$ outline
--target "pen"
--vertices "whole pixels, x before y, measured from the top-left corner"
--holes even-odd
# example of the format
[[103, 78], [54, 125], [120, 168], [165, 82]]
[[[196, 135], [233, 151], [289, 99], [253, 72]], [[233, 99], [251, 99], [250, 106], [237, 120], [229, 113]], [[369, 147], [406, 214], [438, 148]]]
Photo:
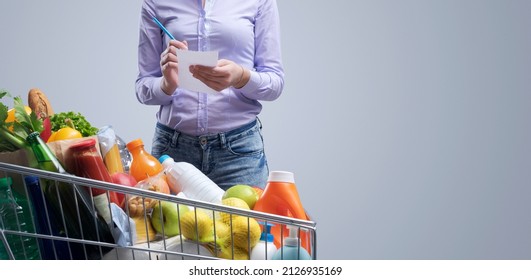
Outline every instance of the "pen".
[[172, 34], [163, 26], [161, 22], [154, 17], [153, 18], [154, 22], [160, 27], [162, 31], [166, 33], [169, 37], [170, 39], [175, 40], [176, 40]]

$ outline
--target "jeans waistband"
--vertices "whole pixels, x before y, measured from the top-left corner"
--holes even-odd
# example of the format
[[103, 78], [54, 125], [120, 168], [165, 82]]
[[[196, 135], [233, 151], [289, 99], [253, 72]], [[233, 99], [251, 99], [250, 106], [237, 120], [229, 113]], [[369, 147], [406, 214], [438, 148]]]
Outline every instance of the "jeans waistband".
[[184, 138], [192, 140], [198, 140], [205, 139], [211, 141], [211, 140], [220, 139], [223, 143], [225, 140], [225, 138], [245, 132], [253, 129], [258, 126], [260, 129], [262, 126], [260, 121], [257, 117], [256, 119], [247, 124], [241, 126], [232, 130], [215, 134], [195, 136], [183, 133], [179, 131], [166, 126], [158, 122], [157, 122], [156, 126], [160, 129], [169, 133], [177, 133], [179, 138]]

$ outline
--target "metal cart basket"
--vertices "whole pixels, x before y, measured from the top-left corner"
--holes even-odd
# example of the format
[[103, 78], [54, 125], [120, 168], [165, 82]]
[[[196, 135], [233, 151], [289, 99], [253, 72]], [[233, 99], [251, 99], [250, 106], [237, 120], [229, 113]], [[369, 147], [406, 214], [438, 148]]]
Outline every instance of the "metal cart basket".
[[[269, 226], [273, 226], [280, 230], [280, 235], [274, 237], [278, 248], [282, 248], [287, 235], [286, 226], [297, 229], [298, 236], [303, 237], [309, 242], [305, 246], [312, 259], [316, 259], [316, 226], [314, 222], [200, 201], [157, 192], [89, 179], [72, 175], [56, 173], [12, 164], [0, 162], [0, 177], [9, 177], [13, 179], [12, 190], [28, 198], [26, 208], [31, 214], [32, 230], [23, 229], [19, 226], [9, 228], [0, 223], [0, 251], [4, 247], [10, 259], [26, 259], [26, 255], [14, 254], [15, 249], [9, 241], [18, 238], [32, 241], [37, 243], [41, 259], [99, 259], [122, 260], [163, 260], [174, 259], [178, 260], [219, 259], [250, 259], [252, 247], [251, 241], [257, 238], [250, 228], [257, 222], [260, 226], [260, 234]], [[131, 210], [128, 203], [121, 207], [107, 201], [106, 207], [110, 216], [104, 226], [106, 231], [112, 233], [112, 239], [101, 232], [102, 223], [96, 223], [100, 218], [95, 199], [89, 199], [88, 206], [95, 212], [94, 221], [82, 217], [78, 209], [77, 213], [66, 212], [72, 209], [65, 206], [65, 197], [60, 198], [58, 210], [51, 209], [51, 202], [41, 188], [37, 189], [37, 198], [45, 203], [37, 204], [35, 200], [35, 187], [27, 184], [26, 176], [37, 177], [41, 183], [45, 180], [59, 188], [71, 188], [74, 193], [81, 189], [90, 193], [97, 191], [102, 192], [108, 197], [110, 192], [123, 193], [127, 198], [134, 197], [141, 202], [143, 213], [133, 219], [130, 214]], [[181, 218], [176, 221], [180, 230], [179, 234], [169, 237], [164, 233], [170, 231], [168, 224], [162, 223], [162, 232], [153, 230], [150, 220], [157, 204], [160, 212], [163, 204], [171, 203], [178, 213], [178, 217], [183, 217], [184, 213], [182, 206], [187, 206], [188, 212], [193, 214], [195, 223], [191, 229], [188, 224], [188, 230], [195, 232], [196, 239], [183, 236], [184, 225]], [[205, 214], [213, 220], [208, 225], [211, 229], [209, 241], [201, 240], [201, 231], [206, 227], [199, 217]], [[225, 227], [216, 221], [220, 214], [229, 217]], [[233, 222], [237, 216], [245, 218], [243, 227], [240, 223], [239, 228]], [[94, 228], [95, 224], [96, 237], [89, 237], [86, 233], [87, 228]], [[80, 234], [75, 234], [68, 223], [75, 223], [77, 228], [81, 228]], [[74, 200], [69, 202], [79, 207], [84, 203], [73, 196]], [[146, 232], [145, 239], [140, 241], [138, 232]], [[67, 219], [67, 215], [71, 217], [78, 217], [74, 220]], [[222, 238], [221, 231], [228, 231]], [[246, 242], [242, 245], [241, 238], [245, 238]], [[303, 245], [299, 244], [298, 248], [300, 252]]]

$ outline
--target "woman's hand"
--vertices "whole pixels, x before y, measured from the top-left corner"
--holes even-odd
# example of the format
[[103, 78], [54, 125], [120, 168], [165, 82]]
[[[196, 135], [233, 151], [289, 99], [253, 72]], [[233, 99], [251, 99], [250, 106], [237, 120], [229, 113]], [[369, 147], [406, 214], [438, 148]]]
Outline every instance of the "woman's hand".
[[168, 46], [165, 51], [161, 55], [160, 64], [163, 77], [161, 85], [161, 89], [168, 95], [172, 95], [177, 88], [179, 83], [178, 78], [178, 62], [176, 54], [176, 49], [182, 49], [187, 50], [188, 46], [186, 41], [181, 42], [176, 40], [171, 40]]
[[221, 59], [215, 67], [196, 65], [191, 65], [189, 69], [193, 76], [201, 81], [211, 88], [217, 91], [221, 91], [231, 86], [238, 88], [243, 87], [249, 80], [250, 76], [250, 72], [234, 62], [226, 59]]

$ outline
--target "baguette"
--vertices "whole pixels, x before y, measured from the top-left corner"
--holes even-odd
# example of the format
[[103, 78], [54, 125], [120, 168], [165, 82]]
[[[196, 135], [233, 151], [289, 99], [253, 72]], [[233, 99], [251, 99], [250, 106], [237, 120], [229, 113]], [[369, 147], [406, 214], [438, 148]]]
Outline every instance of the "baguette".
[[40, 89], [36, 88], [31, 88], [28, 94], [28, 105], [37, 116], [38, 118], [43, 119], [50, 116], [54, 114], [52, 107], [48, 99], [44, 93]]

